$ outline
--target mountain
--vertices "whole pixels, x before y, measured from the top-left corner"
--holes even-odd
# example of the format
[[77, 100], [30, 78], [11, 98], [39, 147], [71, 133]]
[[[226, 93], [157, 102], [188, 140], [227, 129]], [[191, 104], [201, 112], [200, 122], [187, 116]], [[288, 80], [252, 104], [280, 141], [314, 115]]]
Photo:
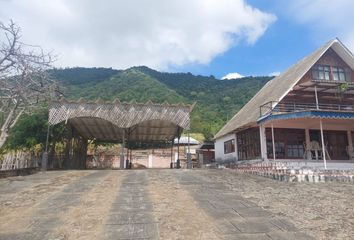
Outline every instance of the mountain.
[[203, 133], [206, 138], [211, 138], [225, 123], [229, 119], [271, 78], [269, 77], [249, 77], [241, 78], [235, 81], [222, 81], [217, 79], [213, 76], [196, 76], [190, 73], [173, 73], [161, 72], [142, 66], [140, 67], [134, 67], [124, 70], [116, 70], [108, 68], [75, 68], [55, 69], [50, 71], [51, 75], [58, 80], [66, 98], [71, 99], [77, 99], [82, 98], [90, 100], [100, 98], [104, 100], [111, 100], [118, 98], [122, 101], [130, 101], [134, 99], [138, 102], [145, 102], [149, 100], [160, 103], [166, 102], [173, 103], [179, 103], [181, 102], [190, 104], [198, 102], [191, 116], [191, 126], [192, 132], [199, 133]]

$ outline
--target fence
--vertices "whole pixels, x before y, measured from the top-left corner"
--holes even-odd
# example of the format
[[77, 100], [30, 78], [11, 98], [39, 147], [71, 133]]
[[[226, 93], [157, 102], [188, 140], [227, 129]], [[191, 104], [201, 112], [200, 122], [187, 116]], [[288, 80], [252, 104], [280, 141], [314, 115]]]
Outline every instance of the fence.
[[11, 170], [21, 169], [32, 168], [36, 168], [38, 167], [39, 157], [34, 156], [31, 152], [21, 151], [12, 151], [7, 153], [2, 156], [2, 160], [0, 160], [0, 171]]

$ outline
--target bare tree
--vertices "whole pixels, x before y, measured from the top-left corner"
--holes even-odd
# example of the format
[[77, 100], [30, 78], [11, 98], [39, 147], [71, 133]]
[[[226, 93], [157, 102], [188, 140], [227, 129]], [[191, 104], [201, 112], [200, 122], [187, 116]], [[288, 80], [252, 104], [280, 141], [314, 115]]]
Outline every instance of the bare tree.
[[3, 116], [3, 121], [1, 122], [0, 149], [5, 142], [10, 129], [16, 122], [23, 112], [42, 101], [48, 100], [56, 85], [49, 77], [46, 70], [50, 69], [53, 62], [53, 58], [51, 53], [45, 53], [41, 47], [26, 44], [21, 41], [21, 30], [17, 24], [11, 21], [7, 24], [0, 22], [0, 112]]

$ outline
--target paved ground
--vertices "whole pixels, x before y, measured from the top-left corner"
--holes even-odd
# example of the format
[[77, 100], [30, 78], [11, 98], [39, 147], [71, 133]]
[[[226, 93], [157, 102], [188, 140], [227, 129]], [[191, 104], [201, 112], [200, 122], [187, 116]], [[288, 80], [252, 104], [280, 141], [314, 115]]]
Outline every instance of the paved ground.
[[[317, 185], [280, 183], [269, 179], [246, 175], [238, 175], [228, 170], [173, 170], [92, 171], [56, 171], [0, 180], [0, 239], [159, 239], [278, 239], [351, 239], [354, 233], [353, 185]], [[332, 217], [325, 221], [327, 212], [322, 209], [326, 203]], [[331, 201], [323, 197], [322, 189], [330, 189], [323, 194], [330, 194]]]

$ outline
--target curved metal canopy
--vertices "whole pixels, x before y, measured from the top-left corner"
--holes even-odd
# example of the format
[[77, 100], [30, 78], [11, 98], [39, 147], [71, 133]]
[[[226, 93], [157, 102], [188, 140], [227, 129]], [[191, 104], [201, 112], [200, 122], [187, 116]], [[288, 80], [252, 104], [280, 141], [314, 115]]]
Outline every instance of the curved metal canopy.
[[81, 136], [87, 139], [95, 139], [99, 141], [112, 142], [122, 142], [124, 138], [129, 141], [145, 142], [172, 141], [176, 136], [180, 136], [183, 129], [189, 130], [190, 126], [190, 114], [193, 109], [194, 105], [187, 105], [181, 104], [173, 105], [166, 103], [162, 104], [158, 104], [150, 102], [144, 103], [138, 103], [134, 102], [126, 103], [122, 103], [118, 100], [111, 102], [104, 102], [99, 100], [95, 102], [87, 102], [80, 100], [76, 102], [63, 100], [58, 101], [53, 101], [50, 107], [49, 114], [49, 125], [55, 125], [62, 122], [68, 123], [76, 129]]

